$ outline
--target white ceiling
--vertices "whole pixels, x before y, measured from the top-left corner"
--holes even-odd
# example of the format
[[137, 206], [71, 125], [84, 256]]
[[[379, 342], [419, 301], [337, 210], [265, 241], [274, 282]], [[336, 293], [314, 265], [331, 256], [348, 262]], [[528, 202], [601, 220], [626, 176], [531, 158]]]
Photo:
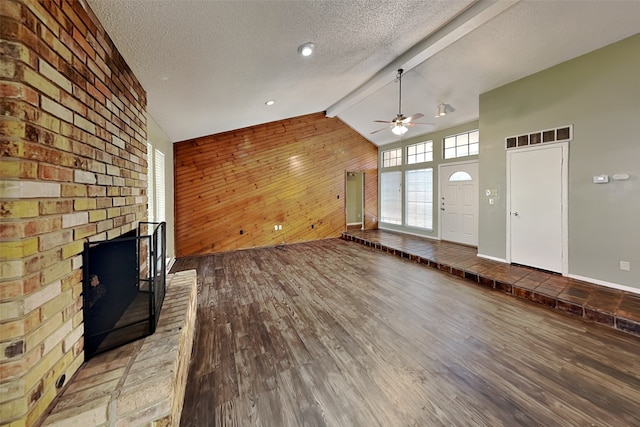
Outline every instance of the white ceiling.
[[[420, 122], [431, 122], [440, 130], [477, 119], [479, 94], [640, 32], [640, 1], [535, 1], [435, 0], [413, 1], [380, 0], [346, 1], [292, 1], [86, 0], [147, 92], [149, 112], [174, 142], [321, 111], [336, 116], [378, 146], [399, 140], [389, 130], [369, 135], [382, 126], [372, 120], [391, 120], [398, 112], [398, 84], [394, 84], [397, 68], [404, 68], [402, 110], [406, 116], [419, 112], [426, 116]], [[441, 119], [432, 118], [439, 102], [451, 104], [456, 110]], [[298, 46], [310, 40], [317, 46], [313, 56], [304, 58], [297, 53]], [[405, 138], [431, 131], [432, 127], [411, 127]], [[273, 107], [264, 105], [269, 98], [277, 101]]]

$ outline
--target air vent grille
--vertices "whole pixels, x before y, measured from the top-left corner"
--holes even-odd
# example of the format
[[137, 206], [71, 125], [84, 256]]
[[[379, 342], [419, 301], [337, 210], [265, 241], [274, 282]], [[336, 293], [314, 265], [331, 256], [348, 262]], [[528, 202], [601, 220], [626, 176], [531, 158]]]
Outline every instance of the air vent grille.
[[539, 144], [543, 144], [560, 142], [571, 141], [573, 137], [573, 125], [569, 125], [556, 128], [518, 135], [505, 138], [505, 149], [511, 149], [520, 148]]

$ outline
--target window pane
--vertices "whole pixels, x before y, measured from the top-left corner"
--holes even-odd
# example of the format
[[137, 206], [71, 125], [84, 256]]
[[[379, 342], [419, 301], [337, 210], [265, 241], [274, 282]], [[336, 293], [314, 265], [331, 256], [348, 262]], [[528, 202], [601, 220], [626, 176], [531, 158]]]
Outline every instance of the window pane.
[[463, 171], [457, 171], [452, 174], [449, 179], [450, 182], [461, 181], [471, 181], [472, 177], [467, 172]]
[[147, 178], [147, 189], [148, 211], [148, 222], [155, 222], [154, 196], [155, 196], [154, 188], [153, 163], [153, 146], [149, 143], [147, 143], [147, 171], [148, 169]]
[[165, 203], [165, 156], [161, 151], [155, 150], [155, 171], [156, 211], [156, 222], [163, 222], [166, 220], [165, 215], [166, 210]]
[[432, 168], [424, 169], [407, 171], [405, 176], [406, 188], [406, 223], [410, 226], [429, 229], [432, 227], [433, 211], [433, 193]]
[[387, 150], [382, 153], [382, 167], [389, 167], [398, 166], [402, 164], [401, 160], [402, 152], [402, 148]]
[[402, 174], [398, 170], [397, 172], [387, 172], [381, 174], [381, 210], [380, 221], [383, 222], [393, 224], [402, 224]]
[[478, 129], [473, 131], [447, 137], [444, 140], [444, 159], [448, 159], [473, 155], [477, 155], [479, 152], [479, 133]]
[[478, 143], [479, 141], [479, 131], [477, 130], [469, 133], [469, 143]]
[[421, 163], [427, 161], [432, 161], [433, 141], [427, 141], [407, 146], [407, 164], [412, 164]]
[[456, 137], [456, 146], [461, 146], [468, 145], [468, 134], [461, 134]]
[[445, 157], [443, 158], [448, 159], [455, 158], [456, 156], [456, 154], [455, 147], [453, 148], [449, 148], [445, 149]]

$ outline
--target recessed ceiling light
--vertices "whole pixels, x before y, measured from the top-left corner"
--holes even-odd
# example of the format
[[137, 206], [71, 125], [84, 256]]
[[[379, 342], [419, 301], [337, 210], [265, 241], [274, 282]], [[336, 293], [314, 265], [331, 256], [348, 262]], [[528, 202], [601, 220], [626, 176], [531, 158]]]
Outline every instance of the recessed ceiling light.
[[298, 51], [299, 54], [306, 57], [306, 56], [310, 56], [313, 52], [315, 46], [312, 42], [308, 42], [299, 46]]
[[265, 105], [270, 106], [274, 105], [275, 104], [275, 100], [269, 100], [265, 102]]

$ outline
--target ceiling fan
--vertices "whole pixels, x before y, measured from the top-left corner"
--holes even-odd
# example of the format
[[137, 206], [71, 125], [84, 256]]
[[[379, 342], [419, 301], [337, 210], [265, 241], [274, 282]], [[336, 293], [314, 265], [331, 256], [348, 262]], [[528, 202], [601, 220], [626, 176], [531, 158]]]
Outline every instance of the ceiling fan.
[[372, 135], [390, 128], [395, 135], [400, 136], [404, 134], [408, 131], [408, 127], [419, 125], [424, 125], [434, 127], [436, 125], [429, 123], [417, 123], [413, 121], [424, 116], [420, 112], [407, 117], [404, 116], [401, 111], [402, 89], [401, 83], [402, 75], [404, 71], [403, 69], [398, 69], [397, 78], [399, 85], [399, 107], [397, 116], [391, 121], [375, 120], [376, 123], [387, 123], [388, 125], [381, 129], [371, 132]]

